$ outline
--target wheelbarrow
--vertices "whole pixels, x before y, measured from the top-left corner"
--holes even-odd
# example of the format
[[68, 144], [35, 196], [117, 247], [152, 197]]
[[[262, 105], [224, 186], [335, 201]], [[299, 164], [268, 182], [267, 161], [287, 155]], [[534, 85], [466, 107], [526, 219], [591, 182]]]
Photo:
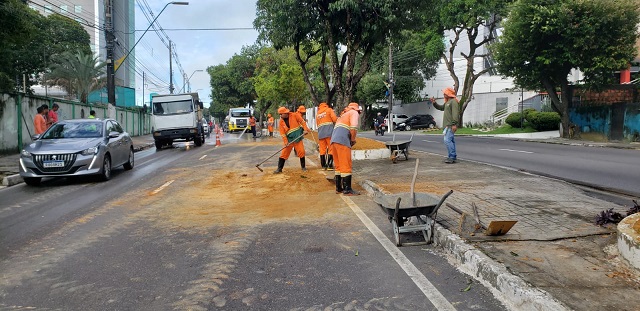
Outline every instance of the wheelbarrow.
[[[431, 243], [433, 240], [433, 236], [436, 220], [437, 212], [447, 198], [453, 191], [451, 190], [440, 198], [426, 193], [402, 193], [375, 197], [374, 201], [380, 205], [387, 214], [389, 220], [392, 224], [395, 241], [396, 246], [403, 246], [400, 238], [400, 234], [405, 233], [422, 231], [426, 243]], [[419, 224], [407, 224], [410, 217], [414, 217]]]
[[397, 141], [395, 139], [395, 133], [392, 141], [385, 142], [386, 147], [391, 151], [391, 157], [392, 163], [397, 163], [398, 157], [402, 156], [404, 160], [408, 160], [409, 151], [409, 147], [412, 141], [413, 133], [409, 140]]
[[[374, 202], [378, 203], [386, 213], [389, 220], [392, 224], [396, 246], [403, 246], [400, 237], [401, 233], [417, 232], [422, 231], [425, 240], [428, 244], [432, 242], [438, 209], [442, 206], [444, 202], [453, 192], [453, 190], [449, 191], [441, 197], [425, 193], [415, 193], [414, 188], [420, 159], [416, 159], [416, 163], [411, 185], [411, 189], [409, 193], [404, 193], [384, 195], [379, 195], [374, 198]], [[415, 217], [417, 224], [406, 224], [411, 217]]]

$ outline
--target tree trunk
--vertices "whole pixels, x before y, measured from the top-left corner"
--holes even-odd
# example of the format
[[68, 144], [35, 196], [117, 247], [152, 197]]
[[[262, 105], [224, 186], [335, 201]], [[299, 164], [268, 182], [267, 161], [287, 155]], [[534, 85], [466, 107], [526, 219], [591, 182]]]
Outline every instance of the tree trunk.
[[544, 87], [548, 94], [551, 101], [553, 110], [559, 114], [561, 118], [562, 128], [563, 137], [567, 138], [569, 135], [568, 127], [569, 125], [569, 118], [566, 112], [568, 110], [564, 107], [565, 105], [558, 96], [556, 92], [556, 88], [554, 83], [552, 82], [550, 78], [546, 77], [541, 79]]

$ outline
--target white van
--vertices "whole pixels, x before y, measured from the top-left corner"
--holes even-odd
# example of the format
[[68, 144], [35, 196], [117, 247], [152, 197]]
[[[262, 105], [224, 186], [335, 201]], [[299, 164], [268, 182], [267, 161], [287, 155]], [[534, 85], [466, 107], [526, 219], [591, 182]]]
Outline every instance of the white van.
[[[403, 122], [410, 117], [406, 116], [408, 115], [400, 114], [392, 114], [393, 126], [394, 129], [398, 123], [399, 124]], [[390, 124], [388, 116], [387, 116], [386, 120], [385, 118], [387, 124]]]

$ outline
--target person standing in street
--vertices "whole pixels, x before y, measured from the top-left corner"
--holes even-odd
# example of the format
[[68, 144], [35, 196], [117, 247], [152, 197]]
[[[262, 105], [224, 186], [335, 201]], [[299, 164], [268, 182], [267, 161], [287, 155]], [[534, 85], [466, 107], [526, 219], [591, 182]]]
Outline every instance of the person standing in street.
[[45, 120], [46, 124], [46, 129], [48, 129], [53, 123], [51, 119], [49, 119], [49, 108], [47, 104], [44, 104], [41, 106], [43, 110], [42, 114]]
[[267, 128], [269, 133], [269, 137], [273, 137], [274, 125], [274, 119], [270, 113], [266, 116], [268, 116], [267, 123]]
[[303, 136], [311, 132], [298, 112], [291, 112], [285, 107], [281, 107], [277, 109], [280, 116], [279, 127], [280, 134], [283, 138], [283, 142], [286, 147], [282, 151], [281, 155], [279, 158], [278, 166], [274, 173], [275, 174], [281, 173], [286, 161], [291, 153], [292, 149], [295, 149], [298, 157], [299, 157], [302, 171], [306, 171], [305, 158], [305, 151], [303, 141]]
[[52, 123], [51, 124], [57, 123], [58, 121], [58, 116], [57, 112], [59, 108], [59, 105], [56, 103], [55, 102], [52, 106], [51, 110], [49, 110], [48, 117], [48, 121]]
[[96, 119], [96, 112], [94, 110], [90, 110], [90, 114], [88, 118], [91, 119]]
[[306, 122], [306, 109], [304, 105], [300, 105], [297, 110], [297, 113], [299, 113], [303, 120]]
[[318, 127], [318, 141], [321, 165], [324, 170], [333, 170], [333, 158], [332, 154], [329, 150], [331, 139], [335, 124], [337, 121], [337, 117], [333, 109], [328, 104], [323, 102], [318, 106], [318, 113], [316, 117], [316, 123]]
[[457, 162], [457, 156], [454, 135], [457, 130], [458, 122], [460, 119], [460, 111], [459, 102], [456, 96], [454, 89], [449, 87], [443, 90], [445, 103], [442, 105], [437, 104], [434, 97], [430, 99], [434, 107], [439, 110], [444, 112], [443, 117], [443, 127], [444, 143], [447, 148], [448, 156], [444, 163], [451, 164]]
[[251, 128], [252, 137], [255, 139], [257, 138], [256, 133], [256, 119], [252, 114], [249, 118], [249, 124]]
[[36, 135], [40, 135], [46, 131], [47, 127], [46, 117], [44, 116], [43, 111], [44, 113], [44, 108], [40, 105], [37, 109], [37, 113], [34, 118], [34, 123], [35, 133]]
[[332, 134], [331, 141], [332, 154], [334, 155], [335, 167], [335, 175], [336, 193], [342, 193], [348, 196], [359, 195], [358, 192], [352, 189], [352, 163], [351, 148], [356, 142], [356, 137], [360, 114], [362, 110], [360, 106], [356, 103], [350, 103], [337, 120], [335, 127]]

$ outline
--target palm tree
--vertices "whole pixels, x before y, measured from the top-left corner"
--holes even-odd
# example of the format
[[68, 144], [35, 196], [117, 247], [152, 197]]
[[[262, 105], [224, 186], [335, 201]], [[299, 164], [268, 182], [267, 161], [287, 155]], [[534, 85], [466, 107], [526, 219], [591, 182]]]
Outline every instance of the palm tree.
[[105, 73], [104, 70], [106, 63], [99, 61], [98, 57], [83, 53], [81, 50], [74, 53], [66, 52], [54, 58], [54, 64], [51, 65], [51, 73], [47, 74], [47, 79], [49, 84], [60, 86], [66, 90], [70, 94], [74, 94], [84, 103], [88, 103], [88, 96], [90, 92], [102, 87]]

